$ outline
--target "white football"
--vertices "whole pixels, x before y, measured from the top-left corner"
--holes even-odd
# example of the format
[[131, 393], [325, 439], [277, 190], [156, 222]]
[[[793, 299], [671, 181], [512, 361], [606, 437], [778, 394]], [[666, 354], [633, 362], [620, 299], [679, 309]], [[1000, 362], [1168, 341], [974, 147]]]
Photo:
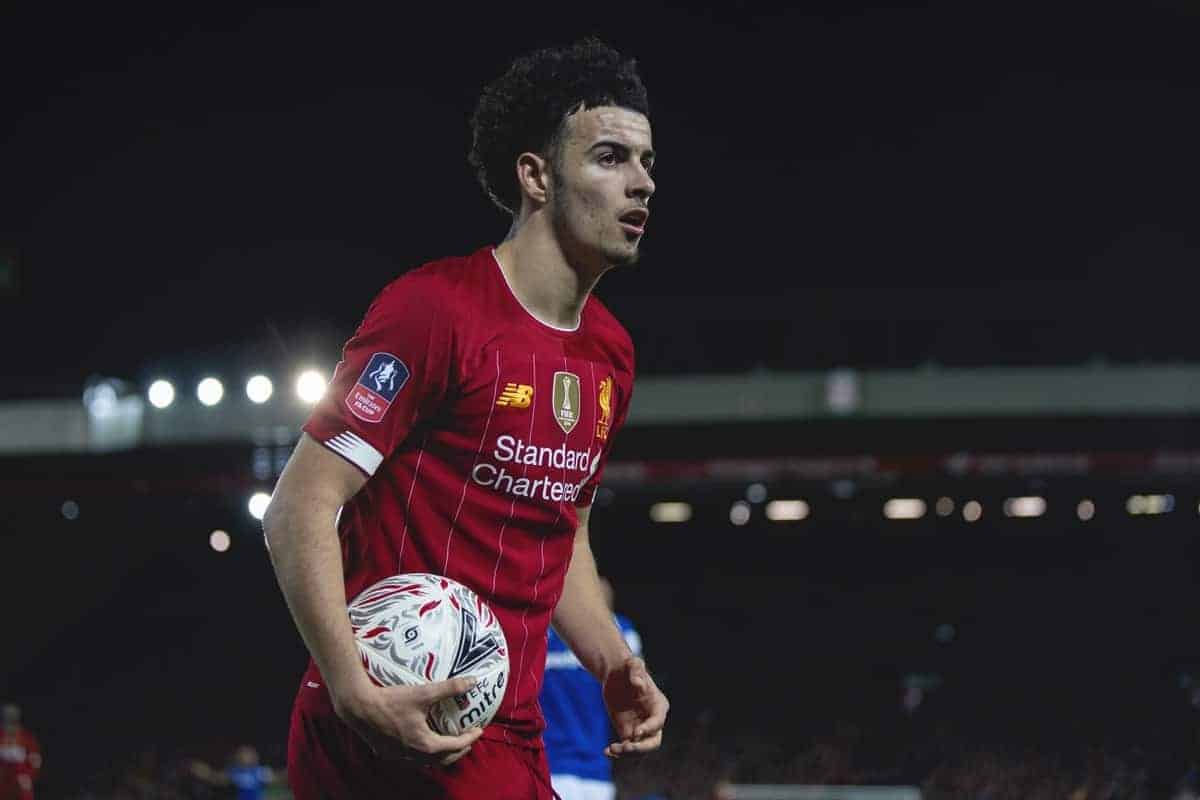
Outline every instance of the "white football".
[[424, 684], [463, 676], [476, 678], [476, 686], [465, 694], [442, 700], [431, 709], [429, 722], [437, 732], [454, 736], [472, 727], [483, 727], [493, 718], [504, 696], [509, 670], [506, 640], [495, 614], [474, 592], [456, 581], [429, 573], [413, 573], [394, 576], [376, 583], [354, 598], [347, 608], [362, 661], [372, 681], [383, 686]]

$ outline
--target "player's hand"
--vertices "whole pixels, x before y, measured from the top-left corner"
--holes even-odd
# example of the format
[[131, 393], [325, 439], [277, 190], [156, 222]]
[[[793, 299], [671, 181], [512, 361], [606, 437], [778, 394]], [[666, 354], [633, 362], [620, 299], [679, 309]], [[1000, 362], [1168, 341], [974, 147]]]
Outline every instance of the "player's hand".
[[458, 678], [416, 686], [379, 687], [367, 682], [357, 687], [345, 697], [335, 700], [335, 709], [341, 719], [363, 738], [376, 754], [386, 759], [413, 759], [448, 766], [463, 757], [482, 733], [482, 728], [475, 728], [456, 736], [442, 735], [433, 730], [428, 723], [429, 710], [438, 701], [467, 692], [475, 683], [470, 678]]
[[669, 701], [652, 679], [642, 659], [632, 656], [608, 675], [603, 686], [604, 699], [619, 739], [605, 748], [604, 753], [611, 758], [653, 751], [661, 746], [663, 729], [669, 708]]

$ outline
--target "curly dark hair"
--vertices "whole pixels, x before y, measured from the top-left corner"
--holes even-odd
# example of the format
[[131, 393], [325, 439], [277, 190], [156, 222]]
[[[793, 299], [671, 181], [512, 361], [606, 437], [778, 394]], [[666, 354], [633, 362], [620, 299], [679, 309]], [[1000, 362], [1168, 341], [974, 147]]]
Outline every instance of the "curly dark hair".
[[552, 158], [570, 113], [600, 106], [619, 106], [649, 116], [648, 98], [634, 59], [628, 59], [598, 39], [589, 37], [564, 47], [542, 49], [516, 59], [505, 74], [485, 87], [471, 119], [473, 142], [468, 161], [474, 167], [481, 186], [499, 207], [515, 215], [521, 208], [521, 193], [513, 174], [516, 159], [523, 152], [535, 152]]

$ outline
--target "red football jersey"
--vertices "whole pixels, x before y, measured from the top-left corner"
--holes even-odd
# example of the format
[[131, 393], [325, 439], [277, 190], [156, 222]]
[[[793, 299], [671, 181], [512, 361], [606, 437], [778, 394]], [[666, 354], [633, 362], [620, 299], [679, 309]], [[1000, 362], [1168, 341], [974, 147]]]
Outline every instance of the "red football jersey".
[[18, 728], [14, 731], [0, 730], [0, 800], [25, 800], [34, 796], [33, 787], [42, 767], [42, 757], [39, 743], [33, 735], [23, 728]]
[[[362, 490], [343, 507], [339, 521], [347, 601], [375, 582], [398, 573], [429, 572], [455, 579], [477, 592], [499, 616], [509, 649], [510, 675], [503, 702], [484, 736], [507, 742], [537, 744], [543, 723], [537, 701], [545, 664], [547, 628], [563, 588], [577, 525], [576, 508], [591, 504], [615, 434], [626, 417], [632, 393], [634, 354], [630, 336], [598, 299], [589, 296], [576, 330], [557, 329], [535, 319], [514, 296], [490, 246], [470, 256], [431, 262], [394, 280], [375, 299], [354, 336], [348, 341], [327, 392], [303, 430], [370, 476]], [[320, 682], [312, 663], [303, 686]]]

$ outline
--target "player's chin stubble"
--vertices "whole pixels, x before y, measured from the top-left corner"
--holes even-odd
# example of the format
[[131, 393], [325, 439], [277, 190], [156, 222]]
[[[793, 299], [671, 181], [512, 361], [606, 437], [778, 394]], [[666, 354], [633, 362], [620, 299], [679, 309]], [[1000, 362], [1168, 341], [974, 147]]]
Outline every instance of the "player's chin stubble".
[[621, 252], [614, 257], [610, 257], [609, 260], [614, 266], [624, 267], [636, 265], [640, 259], [640, 251], [635, 248], [632, 252], [628, 251]]
[[609, 262], [615, 266], [632, 266], [638, 263], [640, 259], [640, 237], [631, 241], [623, 230], [617, 234], [623, 238], [622, 245], [612, 248], [607, 255]]
[[627, 234], [619, 226], [614, 233], [609, 234], [601, 220], [604, 215], [601, 205], [584, 202], [571, 203], [565, 200], [565, 193], [558, 193], [554, 207], [554, 225], [562, 242], [568, 243], [568, 249], [582, 255], [590, 251], [591, 256], [585, 256], [589, 261], [597, 256], [605, 263], [613, 267], [638, 264], [640, 239], [630, 241]]

